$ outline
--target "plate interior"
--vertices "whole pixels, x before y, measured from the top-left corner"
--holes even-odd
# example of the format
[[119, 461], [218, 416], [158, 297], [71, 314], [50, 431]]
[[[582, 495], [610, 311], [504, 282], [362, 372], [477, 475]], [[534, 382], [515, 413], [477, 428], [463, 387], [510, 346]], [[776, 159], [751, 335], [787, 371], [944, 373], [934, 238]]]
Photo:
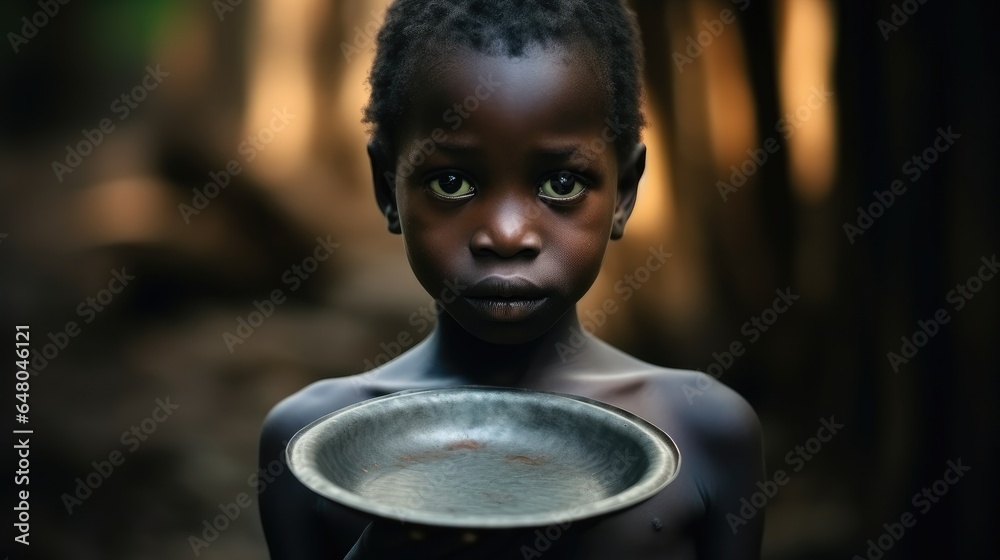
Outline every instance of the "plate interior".
[[304, 428], [289, 444], [289, 459], [293, 472], [311, 489], [344, 505], [379, 516], [431, 525], [474, 527], [509, 527], [543, 525], [607, 513], [650, 497], [674, 477], [680, 460], [673, 442], [663, 432], [635, 416], [605, 404], [578, 397], [514, 389], [456, 388], [400, 392], [340, 410]]

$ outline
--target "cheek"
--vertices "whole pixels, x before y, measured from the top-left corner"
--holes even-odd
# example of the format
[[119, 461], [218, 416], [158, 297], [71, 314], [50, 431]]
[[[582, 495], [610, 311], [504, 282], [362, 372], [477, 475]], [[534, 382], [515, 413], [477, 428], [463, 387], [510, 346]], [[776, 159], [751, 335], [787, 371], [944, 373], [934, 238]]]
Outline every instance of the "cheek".
[[397, 195], [404, 248], [412, 269], [420, 282], [430, 291], [445, 278], [453, 274], [453, 269], [458, 266], [457, 261], [461, 254], [462, 243], [461, 234], [455, 227], [441, 227], [442, 220], [426, 202], [420, 199], [420, 193], [405, 194], [401, 192]]
[[572, 277], [579, 278], [581, 283], [587, 285], [585, 289], [589, 289], [590, 285], [595, 281], [600, 271], [606, 251], [607, 245], [606, 240], [595, 237], [588, 237], [574, 248], [574, 254], [570, 264], [572, 272]]
[[423, 282], [421, 271], [431, 263], [427, 262], [434, 252], [429, 251], [427, 240], [425, 239], [427, 230], [416, 217], [420, 215], [416, 208], [418, 204], [407, 194], [403, 188], [398, 188], [397, 193], [397, 201], [404, 248], [411, 267], [419, 279]]
[[605, 195], [596, 200], [580, 220], [578, 226], [581, 234], [578, 238], [581, 251], [588, 254], [598, 253], [602, 256], [610, 240], [614, 214], [614, 201]]
[[[611, 205], [602, 200], [600, 204], [596, 204], [574, 222], [572, 228], [577, 233], [567, 236], [563, 246], [564, 269], [566, 277], [577, 279], [578, 286], [574, 292], [585, 292], [598, 276], [609, 242], [612, 224], [612, 214]], [[562, 231], [564, 235], [569, 228]]]

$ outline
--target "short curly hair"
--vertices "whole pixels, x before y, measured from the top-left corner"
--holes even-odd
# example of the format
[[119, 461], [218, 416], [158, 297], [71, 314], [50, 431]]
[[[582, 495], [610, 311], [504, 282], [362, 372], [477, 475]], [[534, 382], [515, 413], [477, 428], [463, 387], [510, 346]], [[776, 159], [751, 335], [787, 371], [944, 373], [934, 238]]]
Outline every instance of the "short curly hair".
[[638, 142], [645, 120], [641, 109], [642, 97], [641, 75], [644, 62], [638, 24], [634, 14], [619, 0], [395, 0], [389, 8], [376, 41], [376, 54], [369, 78], [371, 93], [362, 121], [369, 125], [372, 139], [389, 153], [396, 153], [396, 125], [403, 120], [410, 77], [429, 56], [442, 52], [441, 44], [434, 39], [445, 37], [454, 41], [453, 46], [470, 48], [478, 52], [516, 57], [522, 56], [530, 46], [569, 45], [585, 45], [605, 81], [610, 116], [624, 126], [616, 144], [619, 152]]

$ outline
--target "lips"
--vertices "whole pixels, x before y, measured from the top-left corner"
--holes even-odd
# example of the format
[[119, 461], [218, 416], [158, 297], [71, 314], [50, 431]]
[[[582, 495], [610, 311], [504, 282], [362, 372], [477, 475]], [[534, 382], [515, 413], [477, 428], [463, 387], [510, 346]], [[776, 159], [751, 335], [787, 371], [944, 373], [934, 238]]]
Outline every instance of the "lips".
[[529, 280], [522, 277], [512, 277], [490, 276], [470, 286], [463, 295], [467, 298], [480, 299], [495, 299], [532, 300], [545, 298], [544, 290]]
[[542, 306], [547, 298], [542, 288], [528, 280], [520, 277], [507, 277], [491, 276], [480, 281], [470, 287], [464, 295], [465, 299], [475, 311], [493, 320], [506, 322], [523, 320]]

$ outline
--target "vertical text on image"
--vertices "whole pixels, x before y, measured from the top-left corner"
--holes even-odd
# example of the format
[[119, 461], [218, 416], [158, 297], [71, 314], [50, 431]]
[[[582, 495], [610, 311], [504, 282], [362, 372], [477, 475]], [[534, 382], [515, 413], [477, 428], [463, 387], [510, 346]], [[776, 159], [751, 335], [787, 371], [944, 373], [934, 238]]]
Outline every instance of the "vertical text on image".
[[15, 521], [14, 526], [18, 533], [13, 539], [20, 544], [30, 546], [30, 437], [22, 437], [33, 433], [33, 429], [25, 429], [28, 422], [30, 387], [30, 374], [27, 369], [30, 350], [30, 326], [20, 325], [15, 327], [14, 337], [15, 371], [14, 377], [15, 401], [15, 419], [18, 423], [12, 431], [16, 442], [13, 446], [16, 462], [13, 481], [15, 487], [19, 487], [15, 494]]

